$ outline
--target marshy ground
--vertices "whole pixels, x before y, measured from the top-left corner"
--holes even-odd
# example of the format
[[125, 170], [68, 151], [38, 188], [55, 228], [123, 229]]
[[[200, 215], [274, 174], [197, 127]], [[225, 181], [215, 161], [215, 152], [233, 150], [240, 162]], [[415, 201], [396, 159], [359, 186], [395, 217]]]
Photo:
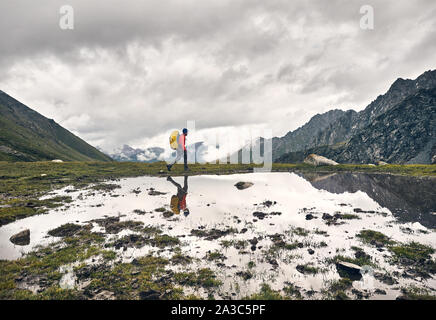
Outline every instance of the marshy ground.
[[[186, 199], [189, 215], [173, 211], [171, 200], [178, 190], [167, 178], [167, 172], [160, 172], [163, 164], [101, 163], [36, 163], [0, 163], [1, 194], [0, 217], [0, 299], [323, 299], [430, 299], [436, 296], [435, 226], [435, 166], [339, 166], [317, 169], [304, 165], [277, 165], [272, 173], [251, 173], [253, 166], [215, 165], [191, 165]], [[10, 237], [25, 229], [31, 230], [28, 245], [12, 244]], [[183, 187], [184, 178], [177, 167], [172, 178]], [[252, 182], [245, 188], [235, 188], [237, 182]], [[347, 262], [361, 269], [343, 267]]]

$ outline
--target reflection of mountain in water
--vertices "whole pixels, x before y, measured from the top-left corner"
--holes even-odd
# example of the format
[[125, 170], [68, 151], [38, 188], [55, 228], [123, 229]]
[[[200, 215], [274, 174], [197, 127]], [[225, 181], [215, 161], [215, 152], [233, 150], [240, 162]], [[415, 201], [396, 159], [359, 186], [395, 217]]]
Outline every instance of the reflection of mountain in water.
[[347, 192], [353, 193], [359, 191], [364, 192], [381, 206], [388, 208], [401, 222], [418, 222], [429, 228], [436, 228], [436, 216], [431, 213], [436, 211], [436, 179], [429, 177], [421, 177], [399, 176], [380, 174], [347, 173], [331, 174], [321, 175], [323, 174], [305, 173], [301, 175], [312, 184], [315, 188], [324, 190], [337, 194]]

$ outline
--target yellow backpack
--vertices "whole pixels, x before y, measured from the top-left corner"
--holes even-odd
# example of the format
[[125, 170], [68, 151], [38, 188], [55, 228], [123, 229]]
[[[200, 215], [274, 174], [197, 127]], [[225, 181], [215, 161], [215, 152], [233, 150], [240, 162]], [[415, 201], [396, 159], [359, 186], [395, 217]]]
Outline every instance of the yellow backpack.
[[174, 214], [178, 214], [180, 213], [179, 206], [179, 199], [177, 195], [173, 195], [171, 198], [170, 207]]
[[169, 139], [170, 147], [175, 150], [178, 148], [178, 142], [179, 132], [176, 130], [172, 132]]

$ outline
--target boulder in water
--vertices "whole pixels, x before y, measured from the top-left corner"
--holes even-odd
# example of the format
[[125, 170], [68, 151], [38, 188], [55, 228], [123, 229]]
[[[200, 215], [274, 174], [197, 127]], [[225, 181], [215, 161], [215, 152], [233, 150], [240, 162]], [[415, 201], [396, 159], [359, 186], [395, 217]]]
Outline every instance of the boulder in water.
[[388, 163], [383, 161], [379, 161], [378, 160], [377, 165], [381, 166], [386, 165], [388, 165]]
[[241, 181], [237, 183], [234, 186], [239, 190], [243, 190], [248, 188], [254, 185], [253, 184], [252, 182], [243, 182]]
[[338, 165], [338, 163], [332, 160], [325, 157], [314, 154], [310, 154], [304, 159], [304, 163], [305, 163], [317, 166], [328, 165]]
[[26, 229], [10, 237], [10, 241], [15, 244], [17, 245], [24, 246], [29, 244], [30, 242], [30, 230], [28, 229]]

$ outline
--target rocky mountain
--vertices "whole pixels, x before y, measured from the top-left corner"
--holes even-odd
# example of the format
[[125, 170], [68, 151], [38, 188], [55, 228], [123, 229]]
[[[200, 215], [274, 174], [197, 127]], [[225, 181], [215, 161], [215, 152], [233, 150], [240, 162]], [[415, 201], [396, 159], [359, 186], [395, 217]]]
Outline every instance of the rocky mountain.
[[319, 131], [308, 145], [310, 147], [325, 145], [330, 145], [345, 141], [349, 139], [359, 131], [371, 123], [377, 117], [395, 106], [407, 97], [412, 95], [423, 89], [431, 89], [436, 87], [436, 70], [427, 71], [414, 80], [398, 78], [384, 95], [380, 95], [363, 110], [357, 113], [353, 111], [331, 123], [325, 130]]
[[340, 163], [375, 163], [380, 160], [395, 163], [421, 163], [425, 164], [434, 163], [436, 159], [436, 122], [435, 115], [436, 103], [435, 99], [436, 81], [436, 70], [426, 72], [414, 80], [399, 79], [395, 81], [386, 94], [380, 96], [360, 112], [349, 111], [324, 129], [318, 132], [312, 141], [304, 149], [280, 155], [276, 162], [302, 162], [306, 156], [312, 153], [324, 156]]
[[[272, 138], [272, 153], [273, 161], [275, 161], [282, 155], [291, 152], [293, 152], [305, 149], [317, 134], [326, 128], [332, 123], [345, 116], [348, 114], [356, 111], [349, 111], [345, 112], [341, 110], [335, 109], [322, 114], [317, 114], [310, 119], [307, 123], [293, 131], [288, 132], [285, 136]], [[264, 138], [260, 137], [254, 142], [256, 148], [260, 148], [262, 155], [263, 151]], [[252, 146], [248, 145], [238, 151], [238, 158], [240, 163], [242, 160], [242, 150], [248, 150], [249, 153]], [[250, 154], [250, 158], [252, 162], [251, 152]]]
[[300, 162], [308, 155], [312, 153], [318, 154], [334, 160], [340, 163], [375, 163], [380, 160], [390, 163], [421, 163], [428, 164], [432, 162], [436, 154], [436, 87], [430, 90], [422, 89], [408, 97], [391, 109], [375, 118], [370, 124], [358, 131], [346, 142], [333, 145], [310, 148], [304, 151], [285, 154], [279, 158], [277, 162]]
[[274, 137], [272, 143], [272, 148], [273, 160], [277, 159], [281, 155], [290, 152], [304, 150], [317, 135], [332, 124], [343, 118], [347, 118], [355, 112], [351, 110], [346, 112], [336, 109], [322, 114], [318, 114], [312, 117], [307, 123], [295, 130], [289, 132], [284, 136], [280, 138]]
[[45, 117], [16, 100], [2, 91], [0, 91], [0, 160], [7, 161], [34, 161], [60, 159], [66, 161], [111, 161], [112, 159], [70, 132], [58, 124], [53, 120]]
[[164, 160], [161, 158], [164, 152], [163, 148], [156, 147], [146, 148], [148, 149], [133, 148], [125, 144], [120, 149], [116, 150], [112, 153], [110, 155], [114, 160], [119, 161], [124, 161], [145, 162], [149, 163]]

